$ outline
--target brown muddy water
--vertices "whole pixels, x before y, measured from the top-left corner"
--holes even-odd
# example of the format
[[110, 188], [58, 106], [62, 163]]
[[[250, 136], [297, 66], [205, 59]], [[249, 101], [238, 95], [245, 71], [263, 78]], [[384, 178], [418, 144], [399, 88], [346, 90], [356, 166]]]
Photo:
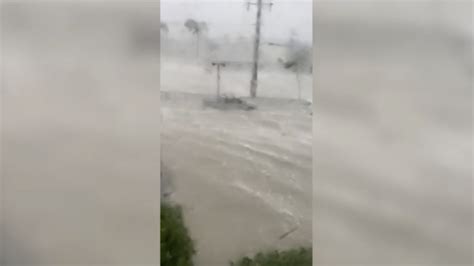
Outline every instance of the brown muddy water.
[[[311, 106], [300, 102], [281, 99], [269, 99], [247, 100], [258, 106], [257, 110], [250, 111], [232, 110], [225, 111], [202, 107], [202, 101], [206, 96], [198, 94], [171, 92], [161, 92], [163, 122], [161, 134], [163, 167], [168, 175], [169, 184], [172, 188], [171, 200], [183, 206], [186, 223], [189, 227], [191, 236], [196, 242], [197, 254], [195, 259], [196, 265], [226, 265], [228, 261], [246, 255], [252, 255], [259, 251], [277, 248], [289, 248], [299, 246], [310, 246], [312, 239], [311, 229], [312, 155]], [[283, 239], [279, 239], [284, 233], [297, 229]]]

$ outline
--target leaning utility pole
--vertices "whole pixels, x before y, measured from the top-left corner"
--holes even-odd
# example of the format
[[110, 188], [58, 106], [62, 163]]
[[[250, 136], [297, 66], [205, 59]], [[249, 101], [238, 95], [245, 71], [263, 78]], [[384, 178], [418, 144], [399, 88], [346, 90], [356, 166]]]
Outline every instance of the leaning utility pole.
[[[264, 0], [257, 0], [257, 3], [253, 3], [247, 2], [247, 9], [249, 9], [250, 5], [257, 5], [256, 25], [255, 36], [253, 56], [253, 60], [252, 77], [250, 87], [250, 95], [253, 99], [254, 98], [256, 97], [256, 93], [258, 82], [258, 71], [259, 53], [261, 25], [262, 6], [264, 5], [262, 2]], [[274, 3], [266, 3], [265, 5], [269, 5], [270, 9], [273, 4]]]

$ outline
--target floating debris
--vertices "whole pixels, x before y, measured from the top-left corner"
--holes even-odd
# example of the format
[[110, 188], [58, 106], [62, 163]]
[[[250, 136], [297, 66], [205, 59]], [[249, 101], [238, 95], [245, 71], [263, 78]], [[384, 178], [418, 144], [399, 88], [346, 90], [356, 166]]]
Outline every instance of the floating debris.
[[212, 98], [208, 98], [203, 100], [203, 106], [204, 108], [208, 107], [221, 110], [243, 110], [248, 111], [257, 109], [256, 108], [256, 106], [245, 101], [240, 98], [229, 96], [221, 96], [223, 97]]

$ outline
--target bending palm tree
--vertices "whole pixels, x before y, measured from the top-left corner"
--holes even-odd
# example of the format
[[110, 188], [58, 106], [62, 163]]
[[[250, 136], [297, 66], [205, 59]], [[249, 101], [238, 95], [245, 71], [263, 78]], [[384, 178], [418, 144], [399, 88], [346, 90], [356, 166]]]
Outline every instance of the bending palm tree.
[[196, 57], [199, 57], [199, 48], [200, 36], [202, 32], [207, 31], [207, 24], [204, 22], [198, 22], [192, 19], [187, 19], [184, 25], [188, 30], [189, 31], [196, 36]]

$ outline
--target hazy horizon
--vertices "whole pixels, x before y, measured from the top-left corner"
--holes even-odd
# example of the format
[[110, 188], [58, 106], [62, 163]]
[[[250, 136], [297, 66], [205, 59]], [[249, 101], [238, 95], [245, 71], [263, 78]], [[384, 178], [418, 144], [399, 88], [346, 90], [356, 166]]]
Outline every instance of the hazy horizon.
[[[199, 0], [173, 1], [166, 0], [161, 2], [160, 11], [160, 20], [165, 23], [172, 25], [184, 24], [185, 20], [190, 18], [201, 21], [205, 21], [209, 27], [209, 37], [214, 38], [226, 35], [230, 37], [244, 36], [249, 37], [253, 36], [255, 31], [254, 26], [256, 14], [256, 7], [252, 6], [247, 10], [247, 1], [242, 0], [220, 1]], [[295, 1], [273, 0], [271, 10], [266, 6], [262, 12], [262, 37], [264, 41], [278, 41], [288, 39], [293, 31], [297, 33], [297, 38], [304, 42], [308, 43], [312, 43], [312, 1], [304, 0]], [[265, 4], [271, 1], [264, 1]]]

